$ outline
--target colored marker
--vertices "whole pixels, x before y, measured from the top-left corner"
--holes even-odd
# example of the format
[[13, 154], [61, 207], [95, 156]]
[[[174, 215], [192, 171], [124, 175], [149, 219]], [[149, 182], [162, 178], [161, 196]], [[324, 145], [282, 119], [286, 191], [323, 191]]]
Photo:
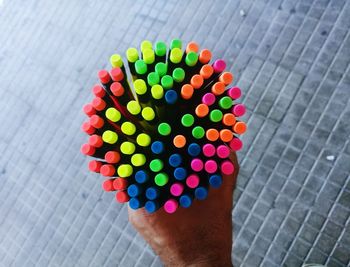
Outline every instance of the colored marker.
[[102, 185], [102, 188], [105, 189], [103, 190], [107, 192], [116, 191], [116, 190], [113, 185], [113, 183], [114, 179], [107, 179], [109, 180], [105, 180]]
[[199, 49], [199, 45], [195, 42], [192, 41], [188, 43], [186, 47], [186, 54], [187, 54], [192, 51], [193, 52], [198, 53]]
[[192, 160], [190, 165], [191, 165], [192, 170], [196, 172], [200, 172], [203, 168], [204, 166], [203, 161], [198, 158], [196, 158]]
[[113, 187], [117, 190], [124, 190], [126, 189], [128, 185], [128, 181], [126, 179], [122, 178], [117, 178], [115, 179], [114, 179], [113, 183]]
[[171, 199], [167, 200], [164, 204], [164, 210], [168, 213], [172, 214], [173, 213], [177, 210], [178, 206], [178, 202], [174, 199]]
[[165, 62], [166, 58], [167, 47], [165, 43], [163, 42], [156, 42], [155, 47], [155, 52], [156, 60], [154, 60], [158, 63], [161, 62]]
[[131, 199], [130, 197], [128, 204], [129, 202], [129, 207], [132, 209], [136, 210], [142, 207], [143, 205], [142, 201], [138, 198], [136, 197], [132, 197]]
[[241, 96], [241, 89], [238, 87], [233, 87], [228, 90], [227, 91], [227, 95], [231, 97], [231, 98], [235, 100], [240, 98]]
[[106, 93], [105, 89], [100, 85], [96, 84], [98, 85], [94, 85], [94, 87], [92, 89], [93, 94], [97, 97], [101, 97], [101, 98], [105, 97]]
[[149, 213], [152, 213], [156, 211], [160, 208], [159, 203], [156, 201], [148, 200], [147, 202], [146, 200], [145, 207], [144, 205], [146, 211]]
[[232, 112], [236, 117], [240, 117], [244, 115], [246, 111], [246, 109], [244, 105], [242, 104], [238, 104], [234, 105], [234, 106], [232, 110]]
[[140, 184], [146, 183], [149, 179], [149, 175], [147, 171], [144, 170], [140, 170], [136, 172], [134, 177], [136, 182]]
[[102, 165], [102, 162], [100, 161], [95, 160], [91, 160], [88, 165], [89, 170], [93, 172], [99, 173]]
[[201, 200], [202, 200], [206, 199], [208, 195], [208, 191], [205, 187], [201, 186], [199, 188], [198, 186], [195, 190], [195, 195], [196, 199]]
[[129, 48], [128, 50], [127, 48], [126, 54], [128, 62], [128, 64], [130, 71], [133, 76], [136, 76], [135, 64], [138, 59], [139, 59], [139, 55], [137, 49], [135, 48]]
[[83, 131], [89, 135], [91, 135], [95, 133], [95, 128], [89, 123], [91, 122], [86, 121], [88, 122], [84, 122], [81, 127], [82, 131]]
[[174, 196], [179, 196], [183, 193], [184, 189], [184, 185], [180, 183], [177, 182], [177, 183], [172, 184], [170, 188], [170, 193]]
[[179, 200], [180, 206], [184, 208], [189, 208], [192, 204], [192, 198], [189, 194], [185, 194], [183, 195], [179, 198]]
[[246, 131], [247, 127], [245, 123], [240, 121], [236, 122], [232, 128], [235, 133], [238, 134], [244, 134]]
[[165, 150], [164, 143], [160, 141], [157, 141], [153, 142], [151, 146], [151, 150], [153, 153], [159, 155], [157, 154], [162, 154], [164, 151]]
[[174, 169], [173, 173], [174, 177], [176, 180], [180, 180], [180, 181], [185, 179], [187, 176], [187, 170], [185, 168], [181, 167], [178, 167]]
[[194, 189], [194, 188], [198, 187], [199, 183], [200, 180], [198, 175], [196, 174], [193, 174], [189, 175], [186, 179], [186, 185], [190, 188]]
[[203, 155], [207, 157], [213, 157], [216, 153], [216, 149], [214, 145], [210, 143], [206, 144], [202, 147], [202, 149]]
[[91, 116], [96, 114], [96, 110], [93, 106], [92, 104], [88, 103], [89, 104], [85, 104], [83, 107], [83, 111], [87, 116], [91, 117]]
[[216, 150], [216, 153], [219, 158], [224, 159], [228, 158], [230, 154], [230, 149], [225, 145], [219, 145]]
[[151, 186], [153, 187], [150, 187], [146, 189], [146, 193], [145, 194], [147, 199], [152, 200], [154, 200], [158, 198], [160, 194], [160, 192], [158, 188]]
[[174, 167], [175, 168], [179, 167], [182, 163], [182, 156], [180, 154], [176, 153], [170, 156], [168, 161], [170, 166]]
[[155, 72], [158, 74], [160, 78], [167, 74], [167, 68], [168, 70], [166, 63], [162, 62], [158, 62], [155, 66]]
[[168, 59], [168, 72], [172, 73], [172, 72], [176, 67], [180, 65], [183, 55], [183, 53], [181, 49], [177, 47], [173, 47], [175, 48], [171, 48], [170, 53], [170, 55]]
[[222, 179], [221, 175], [215, 174], [213, 176], [212, 174], [209, 178], [209, 184], [214, 188], [219, 188], [222, 184]]
[[188, 147], [187, 151], [190, 156], [192, 157], [196, 157], [201, 153], [201, 149], [200, 145], [199, 145], [196, 143], [191, 143]]
[[116, 201], [120, 203], [124, 203], [129, 201], [130, 199], [126, 191], [118, 191], [116, 194]]

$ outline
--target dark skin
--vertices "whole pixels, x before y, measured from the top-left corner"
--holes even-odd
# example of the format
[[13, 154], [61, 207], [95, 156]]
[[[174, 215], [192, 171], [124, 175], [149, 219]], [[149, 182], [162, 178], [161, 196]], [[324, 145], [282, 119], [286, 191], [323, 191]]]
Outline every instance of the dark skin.
[[232, 242], [232, 222], [233, 192], [239, 170], [236, 154], [232, 152], [230, 158], [235, 166], [234, 174], [229, 176], [223, 176], [223, 183], [219, 189], [210, 189], [207, 200], [201, 201], [195, 200], [190, 208], [180, 208], [173, 214], [168, 214], [162, 209], [152, 214], [148, 214], [144, 209], [134, 210], [128, 209], [129, 220], [136, 229], [148, 243], [166, 266], [232, 266], [231, 260]]

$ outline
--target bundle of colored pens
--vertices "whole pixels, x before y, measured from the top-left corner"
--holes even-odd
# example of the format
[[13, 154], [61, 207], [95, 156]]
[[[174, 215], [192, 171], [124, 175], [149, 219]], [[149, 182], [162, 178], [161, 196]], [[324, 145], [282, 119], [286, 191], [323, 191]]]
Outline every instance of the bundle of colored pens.
[[[167, 213], [173, 213], [180, 207], [189, 208], [195, 199], [204, 200], [207, 196], [210, 187], [219, 188], [224, 176], [234, 173], [234, 164], [229, 160], [230, 150], [238, 151], [242, 146], [242, 141], [237, 137], [246, 131], [246, 124], [237, 118], [245, 114], [245, 106], [235, 102], [241, 95], [241, 90], [237, 87], [226, 88], [233, 82], [233, 75], [226, 70], [226, 61], [219, 59], [213, 61], [211, 52], [207, 49], [200, 50], [198, 44], [191, 42], [182, 51], [182, 41], [173, 39], [168, 50], [165, 42], [158, 42], [153, 45], [148, 41], [142, 41], [140, 52], [135, 48], [129, 48], [126, 52], [126, 62], [117, 53], [110, 57], [111, 71], [101, 70], [97, 73], [101, 83], [92, 88], [94, 96], [92, 102], [85, 105], [83, 110], [89, 118], [82, 126], [82, 130], [89, 135], [88, 142], [81, 147], [82, 153], [97, 158], [89, 162], [89, 169], [106, 177], [103, 185], [104, 191], [115, 191], [117, 202], [128, 202], [131, 209], [145, 208], [150, 214], [163, 207]], [[128, 80], [127, 68], [130, 73]]]

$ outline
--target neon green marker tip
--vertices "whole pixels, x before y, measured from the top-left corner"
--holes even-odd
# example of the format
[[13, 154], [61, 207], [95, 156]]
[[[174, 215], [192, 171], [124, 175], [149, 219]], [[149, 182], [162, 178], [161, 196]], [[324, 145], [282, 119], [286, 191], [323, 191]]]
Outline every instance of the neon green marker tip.
[[151, 86], [158, 84], [159, 84], [160, 80], [160, 79], [159, 75], [155, 72], [152, 72], [148, 74], [147, 79], [148, 84]]
[[136, 115], [140, 113], [141, 111], [141, 107], [137, 100], [132, 100], [130, 101], [129, 101], [127, 105], [127, 109], [132, 115]]
[[171, 41], [170, 48], [171, 49], [177, 48], [180, 49], [182, 48], [182, 41], [179, 39], [174, 39]]
[[218, 122], [222, 120], [223, 114], [220, 110], [216, 109], [215, 109], [211, 111], [209, 117], [212, 122]]
[[156, 99], [161, 99], [164, 95], [164, 90], [162, 86], [158, 84], [154, 85], [153, 85], [151, 89], [151, 93], [153, 98]]
[[170, 60], [171, 62], [176, 64], [180, 63], [182, 58], [183, 54], [182, 50], [179, 48], [173, 48], [170, 53]]
[[141, 52], [143, 53], [145, 49], [152, 49], [152, 43], [148, 40], [144, 40], [143, 42], [142, 40], [141, 47]]
[[132, 155], [135, 151], [136, 147], [134, 146], [136, 145], [131, 142], [127, 141], [123, 142], [120, 146], [120, 150], [123, 154], [128, 155]]
[[120, 69], [123, 65], [123, 63], [121, 55], [117, 54], [115, 54], [110, 57], [110, 62], [113, 68], [119, 67]]
[[105, 131], [102, 135], [102, 140], [106, 143], [110, 144], [114, 144], [118, 141], [118, 137], [117, 133], [116, 133], [112, 131], [109, 130]]
[[185, 114], [185, 116], [184, 114], [181, 120], [182, 125], [186, 127], [190, 127], [192, 126], [194, 122], [194, 118], [193, 115], [189, 114]]
[[144, 119], [148, 121], [150, 121], [154, 119], [155, 118], [155, 114], [154, 110], [150, 107], [146, 107], [142, 109], [142, 113], [141, 114]]
[[163, 42], [160, 41], [156, 43], [155, 46], [155, 54], [158, 56], [164, 56], [166, 54], [167, 48], [166, 44]]
[[192, 51], [190, 52], [186, 55], [185, 61], [186, 65], [190, 66], [191, 67], [195, 66], [197, 64], [198, 58], [198, 54]]
[[197, 126], [193, 128], [192, 133], [193, 137], [197, 139], [200, 139], [204, 137], [205, 133], [205, 132], [204, 128], [200, 126]]
[[154, 63], [155, 59], [155, 54], [153, 50], [148, 48], [144, 49], [142, 53], [143, 53], [143, 59], [146, 64], [150, 64]]
[[228, 96], [226, 96], [222, 97], [219, 101], [219, 106], [223, 109], [228, 109], [232, 107], [233, 103], [233, 102], [232, 98]]
[[108, 119], [113, 122], [118, 122], [121, 118], [121, 113], [115, 108], [111, 107], [106, 110], [105, 115], [107, 118]]
[[134, 81], [134, 87], [135, 91], [138, 95], [142, 95], [146, 93], [147, 91], [147, 86], [144, 80], [140, 79], [138, 79]]
[[132, 63], [135, 63], [139, 58], [138, 50], [135, 48], [128, 48], [126, 52], [127, 60]]
[[131, 165], [127, 164], [123, 164], [119, 166], [117, 170], [118, 176], [124, 178], [131, 176], [133, 172], [133, 167]]
[[165, 63], [161, 62], [160, 62], [156, 64], [155, 67], [155, 71], [160, 77], [164, 77], [162, 76], [166, 75], [167, 71], [167, 65]]
[[136, 59], [135, 65], [135, 69], [138, 75], [139, 74], [141, 75], [146, 73], [147, 71], [147, 65], [143, 60], [139, 59], [137, 61]]
[[124, 134], [132, 136], [130, 135], [133, 135], [136, 131], [136, 126], [131, 122], [124, 122], [121, 126], [121, 130]]
[[138, 154], [134, 154], [131, 158], [131, 161], [132, 165], [136, 167], [143, 166], [145, 164], [146, 160], [146, 158], [144, 154], [136, 153]]
[[159, 134], [164, 135], [162, 136], [166, 136], [170, 134], [171, 132], [171, 127], [168, 123], [162, 122], [164, 123], [160, 123], [158, 126], [158, 130]]
[[173, 86], [173, 79], [170, 75], [166, 75], [162, 77], [161, 80], [161, 84], [164, 89], [171, 89]]
[[172, 74], [173, 80], [177, 82], [182, 82], [184, 80], [185, 76], [185, 71], [181, 68], [175, 68]]
[[155, 176], [154, 180], [156, 185], [161, 186], [163, 186], [167, 184], [169, 179], [168, 175], [167, 174], [162, 172], [163, 173], [159, 173]]
[[142, 133], [138, 135], [136, 139], [137, 144], [143, 147], [145, 147], [149, 146], [151, 142], [151, 138], [148, 134]]
[[154, 172], [158, 172], [162, 170], [164, 165], [162, 160], [158, 159], [155, 159], [151, 161], [149, 165], [150, 169]]

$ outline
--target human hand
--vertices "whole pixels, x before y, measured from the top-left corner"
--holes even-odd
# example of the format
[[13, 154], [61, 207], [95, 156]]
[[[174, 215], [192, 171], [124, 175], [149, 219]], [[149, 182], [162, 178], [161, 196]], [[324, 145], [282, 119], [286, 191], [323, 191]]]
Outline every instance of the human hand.
[[201, 201], [195, 200], [190, 208], [180, 208], [173, 214], [168, 214], [162, 209], [154, 213], [149, 214], [144, 209], [134, 210], [128, 208], [129, 220], [136, 229], [150, 245], [166, 266], [232, 266], [231, 260], [232, 242], [232, 221], [233, 193], [239, 169], [236, 153], [232, 152], [230, 158], [234, 164], [235, 170], [233, 174], [228, 176], [223, 176], [223, 182], [219, 189], [210, 188], [207, 199]]

